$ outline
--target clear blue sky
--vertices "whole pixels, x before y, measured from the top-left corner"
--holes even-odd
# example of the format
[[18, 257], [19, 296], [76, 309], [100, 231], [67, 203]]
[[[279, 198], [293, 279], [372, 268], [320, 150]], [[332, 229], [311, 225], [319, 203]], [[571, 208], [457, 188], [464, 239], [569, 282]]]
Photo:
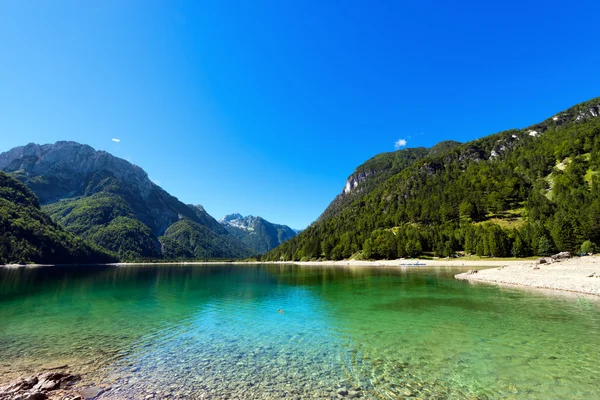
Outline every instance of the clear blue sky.
[[0, 0], [0, 152], [31, 142], [78, 141], [112, 153], [143, 167], [153, 180], [184, 202], [202, 204], [216, 219], [233, 212], [263, 216], [269, 220], [301, 229], [316, 219], [343, 186], [346, 178], [357, 166], [377, 153], [394, 150], [394, 142], [405, 138], [408, 147], [429, 146], [446, 139], [465, 141], [509, 128], [528, 126], [572, 105], [600, 95], [600, 47], [598, 21], [600, 2], [506, 1], [441, 2], [429, 1], [224, 1], [34, 1]]

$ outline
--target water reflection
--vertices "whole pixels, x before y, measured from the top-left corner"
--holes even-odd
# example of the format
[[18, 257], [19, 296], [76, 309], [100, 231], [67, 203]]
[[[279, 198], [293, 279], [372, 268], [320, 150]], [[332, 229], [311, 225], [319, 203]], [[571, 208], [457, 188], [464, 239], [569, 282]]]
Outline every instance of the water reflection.
[[199, 266], [70, 267], [0, 270], [0, 376], [5, 380], [24, 371], [34, 371], [49, 364], [68, 363], [74, 371], [86, 373], [87, 378], [114, 388], [104, 396], [108, 398], [143, 398], [148, 395], [177, 398], [218, 397], [279, 398], [285, 396], [330, 398], [342, 393], [366, 397], [479, 398], [592, 398], [600, 395], [594, 383], [600, 361], [600, 306], [580, 298], [551, 297], [487, 285], [475, 286], [452, 279], [457, 268], [386, 268], [279, 265], [203, 265]]

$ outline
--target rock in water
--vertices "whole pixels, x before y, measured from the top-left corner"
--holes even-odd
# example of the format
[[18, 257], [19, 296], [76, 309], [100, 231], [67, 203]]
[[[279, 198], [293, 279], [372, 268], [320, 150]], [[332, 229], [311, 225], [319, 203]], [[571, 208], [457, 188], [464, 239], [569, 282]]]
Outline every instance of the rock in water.
[[105, 392], [102, 388], [95, 386], [89, 386], [91, 387], [87, 387], [80, 390], [80, 393], [83, 399], [93, 399]]

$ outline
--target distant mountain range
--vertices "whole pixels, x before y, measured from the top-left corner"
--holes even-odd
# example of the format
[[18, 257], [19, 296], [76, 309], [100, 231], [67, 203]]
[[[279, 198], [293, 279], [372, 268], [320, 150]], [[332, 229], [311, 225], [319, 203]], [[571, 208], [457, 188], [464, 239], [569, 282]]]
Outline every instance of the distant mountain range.
[[600, 97], [555, 114], [544, 121], [523, 129], [512, 129], [462, 144], [453, 141], [443, 142], [429, 149], [423, 148], [407, 149], [377, 155], [363, 164], [349, 177], [343, 190], [332, 202], [319, 219], [299, 235], [266, 254], [263, 260], [309, 260], [318, 259], [415, 257], [423, 254], [445, 257], [460, 251], [470, 254], [495, 257], [547, 255], [555, 251], [579, 252], [585, 242], [588, 247], [600, 243]]
[[152, 182], [141, 168], [105, 152], [75, 142], [60, 142], [45, 145], [29, 144], [0, 154], [0, 184], [0, 262], [30, 261], [41, 262], [81, 262], [113, 260], [243, 258], [266, 252], [262, 260], [300, 260], [356, 258], [377, 259], [426, 255], [444, 257], [460, 252], [495, 257], [547, 255], [555, 251], [578, 252], [582, 247], [591, 248], [600, 243], [600, 97], [558, 113], [539, 123], [523, 129], [512, 129], [462, 144], [454, 141], [442, 142], [431, 148], [414, 148], [379, 154], [358, 167], [348, 179], [342, 191], [315, 222], [300, 234], [284, 225], [273, 224], [259, 217], [231, 214], [216, 222], [200, 205], [185, 205]]
[[228, 232], [254, 251], [260, 254], [264, 253], [276, 247], [297, 235], [297, 231], [285, 225], [274, 224], [260, 217], [250, 216], [245, 217], [237, 213], [226, 215], [218, 222], [223, 225]]
[[256, 253], [231, 234], [200, 206], [186, 205], [152, 182], [141, 168], [103, 151], [97, 151], [87, 145], [65, 141], [43, 145], [31, 144], [13, 149], [0, 155], [0, 169], [22, 182], [38, 197], [43, 209], [57, 223], [68, 231], [115, 254], [122, 260], [165, 258], [244, 258]]

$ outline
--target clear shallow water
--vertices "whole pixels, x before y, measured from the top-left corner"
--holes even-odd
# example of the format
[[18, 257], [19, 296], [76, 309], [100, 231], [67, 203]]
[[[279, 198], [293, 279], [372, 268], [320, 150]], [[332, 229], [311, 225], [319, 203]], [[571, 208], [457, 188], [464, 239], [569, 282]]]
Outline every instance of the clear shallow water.
[[111, 387], [102, 398], [145, 398], [151, 393], [157, 398], [222, 398], [336, 398], [339, 391], [364, 398], [483, 399], [505, 398], [552, 399], [600, 398], [597, 378], [600, 371], [600, 303], [592, 298], [573, 295], [555, 295], [487, 285], [474, 285], [451, 278], [461, 269], [406, 268], [400, 269], [223, 265], [184, 267], [61, 267], [30, 269], [0, 269], [0, 381], [51, 366], [66, 364], [75, 372], [84, 373], [85, 382]]

